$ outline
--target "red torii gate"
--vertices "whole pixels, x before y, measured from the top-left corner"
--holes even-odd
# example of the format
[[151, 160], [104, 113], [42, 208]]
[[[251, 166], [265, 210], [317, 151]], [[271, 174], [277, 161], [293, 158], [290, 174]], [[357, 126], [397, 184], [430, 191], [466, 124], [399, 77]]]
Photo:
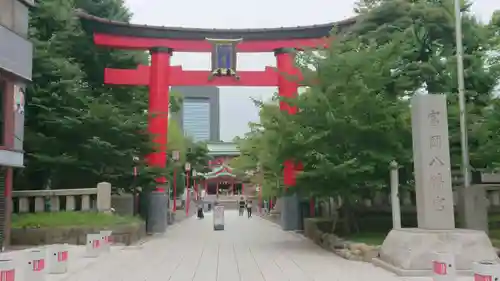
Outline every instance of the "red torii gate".
[[[153, 141], [157, 144], [158, 150], [147, 157], [151, 166], [165, 167], [167, 159], [166, 151], [167, 147], [169, 92], [169, 86], [278, 86], [279, 96], [291, 98], [295, 97], [302, 77], [300, 72], [295, 65], [294, 52], [306, 48], [322, 48], [328, 45], [330, 31], [335, 27], [341, 29], [353, 24], [355, 19], [320, 25], [285, 28], [257, 29], [204, 29], [146, 26], [108, 20], [90, 15], [82, 11], [78, 11], [79, 16], [88, 29], [93, 32], [94, 41], [96, 45], [122, 49], [149, 50], [151, 54], [150, 66], [140, 65], [135, 69], [123, 69], [105, 68], [104, 84], [116, 85], [149, 86], [149, 115], [148, 130], [154, 136]], [[212, 52], [212, 71], [184, 71], [181, 66], [170, 66], [170, 58], [173, 51], [184, 52]], [[236, 52], [274, 52], [277, 60], [277, 67], [266, 67], [264, 71], [236, 71]], [[295, 186], [295, 172], [302, 169], [301, 164], [296, 165], [292, 159], [284, 162], [284, 183], [288, 186]], [[280, 109], [294, 115], [298, 109], [280, 101]], [[166, 182], [165, 178], [156, 180], [160, 185]]]

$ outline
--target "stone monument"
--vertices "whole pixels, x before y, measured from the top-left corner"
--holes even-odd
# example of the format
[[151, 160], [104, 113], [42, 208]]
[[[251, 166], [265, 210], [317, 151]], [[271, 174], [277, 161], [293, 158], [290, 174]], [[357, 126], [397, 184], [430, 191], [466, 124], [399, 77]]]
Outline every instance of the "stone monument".
[[432, 261], [436, 252], [450, 252], [454, 254], [458, 273], [470, 274], [473, 263], [482, 260], [499, 260], [486, 233], [482, 231], [455, 228], [453, 197], [451, 182], [451, 178], [448, 127], [448, 120], [445, 95], [415, 95], [411, 101], [414, 167], [418, 228], [408, 228], [394, 229], [387, 235], [381, 247], [379, 257], [372, 260], [375, 264], [401, 275], [411, 276], [431, 275]]

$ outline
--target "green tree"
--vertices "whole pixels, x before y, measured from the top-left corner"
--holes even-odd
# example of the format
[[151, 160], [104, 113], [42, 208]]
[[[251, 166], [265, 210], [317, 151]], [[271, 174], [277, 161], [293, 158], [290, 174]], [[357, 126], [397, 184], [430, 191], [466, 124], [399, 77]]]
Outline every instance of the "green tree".
[[278, 195], [282, 193], [283, 184], [282, 179], [282, 163], [276, 157], [278, 156], [276, 148], [282, 136], [275, 129], [279, 128], [284, 120], [282, 115], [277, 104], [276, 96], [271, 102], [265, 103], [258, 101], [254, 101], [256, 106], [260, 108], [260, 123], [250, 123], [250, 132], [246, 133], [244, 137], [235, 139], [241, 154], [231, 161], [231, 165], [234, 169], [234, 172], [241, 177], [247, 177], [250, 173], [250, 181], [262, 187], [264, 196]]
[[[365, 9], [360, 9], [361, 19], [351, 32], [350, 37], [360, 37], [365, 42], [374, 42], [381, 44], [398, 38], [402, 38], [400, 47], [402, 56], [398, 64], [397, 73], [393, 83], [387, 85], [386, 93], [401, 96], [410, 95], [422, 91], [434, 94], [447, 94], [449, 102], [449, 124], [450, 130], [452, 163], [455, 168], [460, 167], [460, 138], [458, 100], [457, 93], [455, 35], [453, 1], [449, 0], [442, 1], [422, 0], [416, 1], [404, 0], [388, 1], [384, 0], [378, 1], [364, 0], [359, 2]], [[462, 5], [462, 16], [466, 97], [468, 115], [469, 141], [472, 165], [476, 167], [482, 167], [488, 164], [475, 157], [479, 141], [476, 137], [479, 133], [483, 109], [489, 104], [492, 92], [497, 83], [499, 75], [498, 63], [491, 60], [491, 28], [480, 24], [469, 10], [471, 4], [464, 1]]]
[[[272, 173], [279, 179], [282, 168], [279, 164], [288, 158], [300, 159], [304, 165], [304, 172], [300, 173], [297, 187], [287, 189], [303, 196], [342, 196], [342, 211], [345, 232], [352, 231], [355, 225], [351, 207], [360, 199], [372, 196], [374, 191], [388, 188], [388, 165], [391, 160], [397, 160], [403, 167], [400, 178], [407, 187], [413, 187], [412, 150], [409, 101], [414, 94], [448, 94], [452, 156], [454, 166], [459, 166], [460, 148], [459, 142], [454, 22], [452, 1], [411, 0], [373, 1], [361, 0], [357, 8], [359, 15], [357, 23], [344, 34], [332, 33], [337, 38], [328, 50], [320, 52], [307, 51], [299, 57], [298, 64], [305, 74], [308, 89], [295, 100], [286, 100], [302, 109], [295, 116], [282, 115], [274, 104], [261, 105], [261, 121], [238, 143], [243, 154], [234, 162], [240, 169], [256, 169], [262, 166], [263, 181], [273, 181]], [[491, 48], [495, 41], [491, 36], [497, 29], [479, 24], [468, 11], [468, 4], [463, 4], [464, 57], [471, 146], [473, 164], [477, 166], [487, 166], [477, 152], [485, 129], [483, 115], [487, 113], [493, 116], [494, 110], [488, 110], [493, 90], [498, 80], [498, 64], [492, 59]], [[496, 124], [492, 121], [491, 126], [495, 128]]]
[[[146, 155], [154, 151], [147, 129], [147, 89], [143, 87], [110, 87], [103, 84], [103, 67], [131, 68], [147, 62], [148, 56], [145, 52], [110, 50], [97, 47], [93, 44], [92, 35], [84, 30], [84, 26], [75, 15], [75, 9], [83, 9], [94, 15], [115, 20], [128, 22], [131, 15], [121, 0], [47, 0], [39, 3], [32, 11], [30, 21], [30, 36], [34, 46], [34, 58], [33, 81], [27, 89], [27, 105], [25, 138], [26, 160], [26, 168], [17, 173], [15, 183], [17, 189], [35, 189], [42, 188], [50, 184], [52, 188], [78, 188], [94, 186], [97, 181], [108, 181], [119, 187], [128, 188], [133, 181], [132, 169], [136, 166], [133, 157]], [[171, 174], [169, 170], [147, 167], [142, 159], [140, 166], [139, 183], [144, 186], [154, 186], [153, 179], [160, 175]], [[174, 93], [171, 108], [178, 109], [181, 98]]]
[[[491, 101], [483, 110], [481, 116], [482, 117], [475, 125], [478, 143], [477, 142], [478, 150], [473, 152], [473, 158], [479, 163], [478, 167], [493, 170], [497, 170], [500, 168], [500, 164], [498, 160], [500, 156], [498, 132], [500, 128], [500, 117], [499, 113], [500, 105], [498, 86], [493, 92], [493, 96]], [[500, 65], [500, 11], [494, 12], [490, 21], [487, 26], [488, 42], [486, 66], [493, 72], [497, 72]]]

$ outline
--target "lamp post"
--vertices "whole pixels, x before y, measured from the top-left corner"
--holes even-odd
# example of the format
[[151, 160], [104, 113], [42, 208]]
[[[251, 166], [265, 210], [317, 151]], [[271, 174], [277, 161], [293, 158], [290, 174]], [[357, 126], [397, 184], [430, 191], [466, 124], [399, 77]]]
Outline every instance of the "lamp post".
[[186, 187], [185, 192], [187, 192], [186, 195], [186, 208], [185, 206], [186, 212], [186, 216], [188, 216], [189, 212], [190, 193], [190, 184], [189, 173], [191, 169], [191, 164], [188, 162], [185, 163], [186, 182]]
[[259, 201], [259, 213], [262, 214], [262, 188], [261, 186], [257, 186], [257, 189]]
[[[51, 212], [52, 206], [51, 201], [51, 197], [49, 196], [45, 196], [44, 199], [44, 211], [47, 212]], [[47, 183], [45, 189], [46, 191], [50, 191], [51, 189], [51, 177], [49, 177], [47, 181]]]
[[135, 182], [138, 174], [137, 162], [139, 161], [139, 157], [135, 156], [133, 156], [132, 159], [134, 163], [133, 172], [134, 180]]
[[198, 200], [198, 188], [196, 183], [197, 171], [194, 169], [192, 169], [193, 183], [195, 194], [195, 200]]
[[[175, 212], [177, 207], [176, 199], [177, 197], [177, 170], [175, 165], [174, 163], [173, 176], [173, 212]], [[175, 162], [179, 161], [180, 157], [180, 152], [175, 150], [176, 151], [172, 151], [172, 158], [174, 162]]]
[[134, 163], [133, 172], [133, 182], [134, 188], [133, 186], [134, 194], [134, 205], [135, 213], [139, 213], [139, 191], [137, 185], [137, 179], [138, 173], [137, 162], [139, 161], [139, 157], [135, 156], [133, 156], [132, 159]]

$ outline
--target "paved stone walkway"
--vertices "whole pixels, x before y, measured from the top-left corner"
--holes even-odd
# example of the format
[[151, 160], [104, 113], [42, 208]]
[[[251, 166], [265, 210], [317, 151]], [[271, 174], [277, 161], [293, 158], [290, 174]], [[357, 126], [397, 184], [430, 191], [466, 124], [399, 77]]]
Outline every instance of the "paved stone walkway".
[[[47, 281], [200, 281], [353, 281], [394, 281], [399, 280], [428, 281], [432, 278], [402, 278], [367, 263], [345, 260], [320, 248], [300, 235], [283, 231], [276, 225], [258, 217], [251, 218], [239, 217], [236, 211], [226, 211], [226, 229], [222, 231], [212, 231], [212, 216], [208, 213], [204, 220], [190, 218], [168, 229], [168, 233], [139, 246], [131, 247], [114, 247], [111, 253], [104, 254], [95, 259], [83, 258], [83, 248], [75, 248], [72, 253], [74, 260], [70, 267], [70, 273], [62, 275], [47, 275]], [[472, 280], [472, 276], [458, 280]]]

